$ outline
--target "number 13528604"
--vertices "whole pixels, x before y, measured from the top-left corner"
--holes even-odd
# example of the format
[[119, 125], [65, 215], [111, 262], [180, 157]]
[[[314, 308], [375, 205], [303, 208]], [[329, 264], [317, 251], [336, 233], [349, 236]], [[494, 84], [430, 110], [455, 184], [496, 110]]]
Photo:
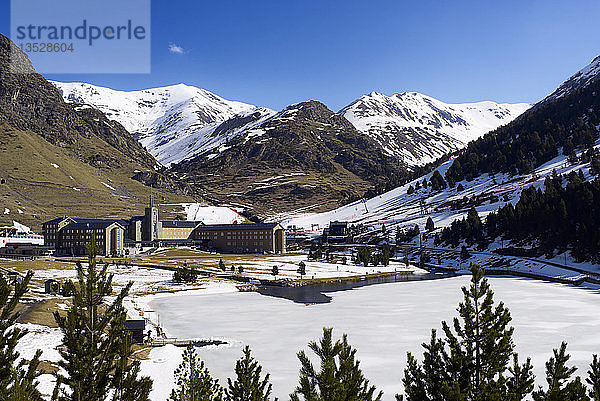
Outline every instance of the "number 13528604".
[[26, 42], [24, 43], [20, 43], [19, 47], [26, 53], [60, 53], [73, 52], [74, 48], [72, 43], [46, 43]]

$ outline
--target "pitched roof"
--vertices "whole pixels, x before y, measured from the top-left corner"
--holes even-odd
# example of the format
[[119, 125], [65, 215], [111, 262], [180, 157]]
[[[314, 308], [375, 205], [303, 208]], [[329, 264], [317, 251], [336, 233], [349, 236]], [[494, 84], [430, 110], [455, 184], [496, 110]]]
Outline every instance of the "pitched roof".
[[73, 221], [64, 227], [75, 229], [84, 228], [104, 228], [114, 223], [117, 223], [123, 227], [129, 226], [130, 222], [129, 220], [121, 219], [109, 219], [95, 218], [63, 217], [59, 217], [42, 224], [57, 223], [67, 220]]
[[123, 228], [119, 222], [115, 220], [102, 220], [100, 219], [96, 220], [90, 219], [86, 219], [86, 221], [80, 221], [66, 225], [63, 229], [104, 229], [114, 224], [116, 224]]
[[278, 223], [245, 223], [241, 224], [224, 224], [204, 225], [200, 226], [199, 229], [206, 230], [259, 230], [272, 229], [280, 225]]
[[162, 220], [160, 221], [163, 227], [172, 228], [193, 228], [202, 223], [203, 222], [197, 221], [175, 220]]
[[127, 330], [144, 330], [145, 328], [145, 320], [126, 320], [124, 323], [124, 328]]
[[41, 224], [47, 224], [58, 223], [67, 219], [69, 219], [69, 217], [63, 216], [64, 217], [59, 217], [45, 222]]

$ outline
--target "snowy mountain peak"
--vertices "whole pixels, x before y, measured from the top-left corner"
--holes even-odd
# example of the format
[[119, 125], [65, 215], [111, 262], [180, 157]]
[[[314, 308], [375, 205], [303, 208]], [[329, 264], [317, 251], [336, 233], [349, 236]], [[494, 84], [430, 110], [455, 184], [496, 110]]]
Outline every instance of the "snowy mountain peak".
[[[257, 110], [256, 106], [240, 102], [227, 100], [204, 89], [181, 83], [168, 86], [132, 91], [120, 91], [84, 83], [69, 83], [53, 82], [68, 102], [84, 103], [94, 106], [111, 118], [119, 122], [140, 141], [157, 160], [166, 166], [219, 147], [229, 136], [221, 137], [213, 135], [214, 130], [222, 123], [239, 114], [251, 114]], [[262, 109], [261, 114], [270, 113]]]
[[544, 103], [548, 101], [562, 97], [566, 95], [575, 89], [585, 87], [592, 82], [600, 78], [600, 55], [592, 59], [592, 62], [572, 76], [557, 88], [555, 91], [540, 102], [538, 104]]
[[387, 154], [402, 159], [407, 165], [420, 165], [434, 160], [446, 153], [462, 148], [470, 141], [479, 137], [487, 132], [511, 121], [531, 106], [527, 103], [511, 104], [500, 104], [489, 101], [459, 104], [448, 104], [418, 92], [406, 92], [398, 93], [388, 96], [374, 91], [361, 97], [343, 109], [338, 113], [348, 119], [357, 129], [366, 134], [379, 143]]

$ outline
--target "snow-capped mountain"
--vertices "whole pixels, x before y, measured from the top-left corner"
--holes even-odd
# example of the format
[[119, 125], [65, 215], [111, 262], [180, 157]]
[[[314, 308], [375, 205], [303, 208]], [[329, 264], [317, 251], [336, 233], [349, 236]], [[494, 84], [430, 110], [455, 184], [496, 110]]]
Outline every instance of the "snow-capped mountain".
[[544, 103], [548, 101], [562, 97], [568, 94], [575, 89], [585, 87], [595, 80], [600, 78], [600, 56], [596, 56], [592, 61], [592, 62], [572, 76], [557, 88], [555, 91], [540, 102], [538, 104]]
[[[83, 83], [69, 83], [53, 82], [67, 102], [90, 104], [111, 118], [119, 122], [140, 141], [159, 162], [167, 166], [217, 148], [243, 128], [239, 126], [225, 130], [223, 126], [218, 134], [214, 133], [222, 123], [235, 116], [247, 117], [253, 115], [257, 118], [273, 115], [275, 111], [240, 102], [227, 100], [203, 89], [182, 84], [135, 91], [119, 91]], [[249, 118], [248, 123], [254, 123], [254, 118]]]
[[359, 130], [378, 142], [387, 154], [400, 158], [408, 165], [421, 165], [434, 160], [446, 153], [460, 149], [469, 142], [498, 127], [511, 121], [530, 107], [528, 103], [508, 104], [500, 104], [489, 101], [459, 104], [448, 104], [417, 92], [406, 92], [389, 96], [375, 92], [363, 96], [338, 112], [345, 117]]
[[265, 216], [275, 210], [305, 207], [322, 210], [362, 196], [367, 192], [393, 185], [401, 181], [406, 171], [396, 159], [384, 154], [379, 145], [358, 130], [344, 117], [335, 113], [317, 100], [294, 104], [271, 116], [266, 116], [259, 113], [231, 118], [215, 129], [215, 135], [222, 135], [222, 130], [230, 131], [230, 140], [214, 150], [171, 166], [172, 171], [188, 182], [192, 182], [209, 192], [211, 197], [227, 202], [234, 200], [248, 210]]
[[[273, 110], [235, 101], [229, 101], [203, 89], [183, 84], [135, 91], [120, 91], [83, 83], [69, 83], [53, 82], [68, 102], [89, 104], [120, 123], [139, 140], [158, 161], [166, 166], [193, 158], [198, 155], [216, 155], [237, 135], [254, 135], [257, 127], [276, 114]], [[457, 104], [447, 104], [422, 94], [410, 92], [387, 96], [374, 92], [358, 99], [340, 111], [356, 128], [376, 141], [388, 155], [398, 158], [408, 165], [420, 165], [434, 160], [444, 154], [464, 147], [466, 143], [501, 125], [509, 122], [528, 108], [530, 104], [499, 104], [492, 102]]]

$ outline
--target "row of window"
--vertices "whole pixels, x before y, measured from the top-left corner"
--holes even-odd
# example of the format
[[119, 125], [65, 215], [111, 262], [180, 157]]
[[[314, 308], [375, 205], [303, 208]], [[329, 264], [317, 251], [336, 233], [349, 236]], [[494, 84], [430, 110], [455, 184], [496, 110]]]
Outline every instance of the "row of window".
[[203, 231], [199, 230], [197, 235], [206, 235], [210, 237], [211, 233], [215, 236], [221, 235], [220, 236], [222, 237], [226, 235], [228, 236], [237, 235], [244, 233], [244, 235], [266, 235], [270, 234], [270, 231], [247, 231], [249, 232], [243, 231], [230, 231], [226, 232], [222, 231], [218, 232], [214, 231]]
[[[64, 238], [62, 239], [73, 239], [71, 240], [80, 239], [91, 239], [91, 236], [89, 235], [66, 235], [62, 237]], [[95, 238], [99, 241], [101, 241], [104, 239], [104, 235], [100, 235]]]
[[[250, 244], [249, 242], [245, 242], [241, 241], [243, 242], [239, 242], [239, 244], [236, 242], [227, 242], [227, 245], [230, 246], [238, 246], [236, 245], [245, 246], [249, 246]], [[256, 246], [264, 246], [264, 243], [262, 242], [253, 242], [253, 245]]]

